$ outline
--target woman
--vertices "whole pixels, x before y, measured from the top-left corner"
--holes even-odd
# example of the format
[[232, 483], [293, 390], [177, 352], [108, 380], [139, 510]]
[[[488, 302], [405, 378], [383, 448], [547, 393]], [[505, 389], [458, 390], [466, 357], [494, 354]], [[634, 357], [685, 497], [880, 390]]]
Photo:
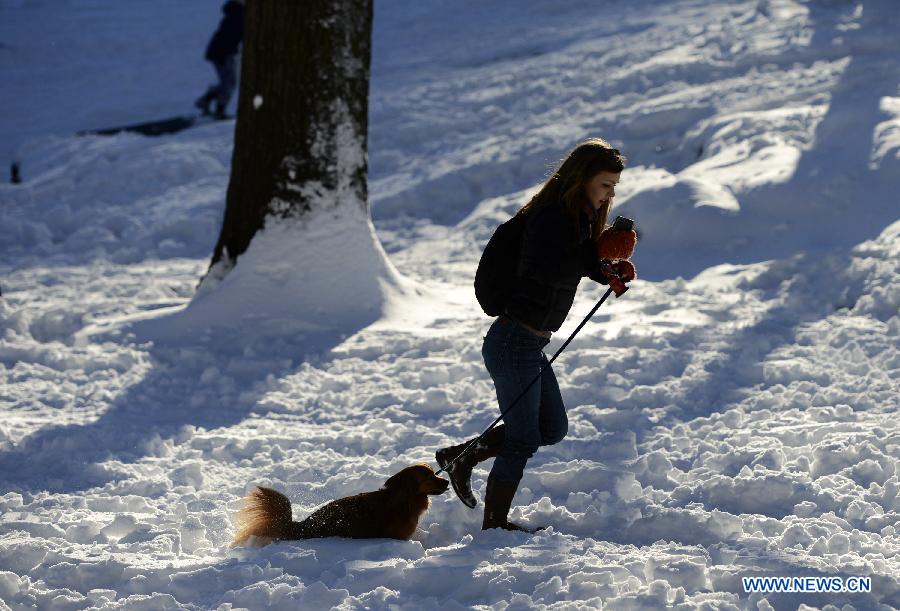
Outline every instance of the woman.
[[[604, 284], [608, 283], [600, 270], [600, 259], [615, 261], [611, 267], [624, 282], [635, 278], [634, 266], [628, 261], [636, 241], [635, 232], [605, 228], [617, 186], [626, 159], [605, 140], [591, 138], [575, 148], [536, 194], [518, 213], [527, 215], [516, 276], [505, 313], [494, 321], [485, 337], [482, 352], [487, 369], [494, 382], [501, 413], [517, 398], [548, 362], [543, 350], [553, 333], [559, 329], [572, 306], [578, 284], [586, 276]], [[477, 463], [496, 456], [487, 482], [483, 529], [531, 530], [507, 520], [508, 512], [528, 459], [543, 445], [553, 445], [565, 437], [568, 423], [556, 376], [548, 366], [539, 380], [483, 439], [446, 470], [457, 495], [470, 508], [478, 504], [471, 490], [471, 472]], [[439, 450], [435, 455], [442, 469], [467, 446], [468, 442]]]

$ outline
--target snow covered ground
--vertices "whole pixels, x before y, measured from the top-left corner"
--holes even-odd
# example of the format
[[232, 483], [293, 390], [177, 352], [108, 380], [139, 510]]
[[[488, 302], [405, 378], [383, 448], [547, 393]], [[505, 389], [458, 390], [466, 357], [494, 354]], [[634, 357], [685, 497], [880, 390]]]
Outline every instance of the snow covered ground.
[[[307, 608], [583, 608], [888, 609], [900, 607], [900, 217], [896, 194], [900, 181], [900, 13], [892, 0], [707, 2], [696, 0], [590, 3], [377, 2], [370, 125], [371, 204], [376, 229], [393, 263], [422, 298], [394, 301], [383, 319], [311, 342], [302, 325], [275, 329], [238, 311], [232, 336], [158, 332], [189, 301], [211, 253], [224, 205], [233, 123], [211, 124], [170, 137], [73, 137], [78, 129], [145, 120], [186, 110], [212, 73], [199, 57], [217, 18], [218, 2], [134, 4], [100, 0], [90, 3], [4, 2], [0, 7], [0, 68], [15, 94], [3, 97], [0, 130], [4, 156], [21, 160], [24, 184], [0, 186], [0, 609]], [[569, 437], [534, 456], [516, 499], [514, 518], [551, 527], [536, 535], [480, 531], [481, 511], [467, 509], [449, 493], [435, 499], [411, 542], [324, 540], [231, 549], [231, 517], [250, 485], [268, 484], [288, 493], [298, 519], [332, 498], [377, 488], [391, 474], [483, 429], [496, 415], [493, 388], [480, 360], [481, 339], [489, 323], [470, 293], [475, 263], [493, 228], [524, 202], [555, 160], [589, 134], [607, 137], [630, 157], [616, 207], [635, 217], [643, 235], [636, 257], [641, 278], [625, 296], [603, 307], [555, 365], [570, 418]], [[870, 576], [870, 593], [745, 593], [742, 576]], [[555, 350], [603, 292], [585, 282], [569, 320], [547, 350]], [[489, 463], [475, 471], [475, 490], [482, 493]]]

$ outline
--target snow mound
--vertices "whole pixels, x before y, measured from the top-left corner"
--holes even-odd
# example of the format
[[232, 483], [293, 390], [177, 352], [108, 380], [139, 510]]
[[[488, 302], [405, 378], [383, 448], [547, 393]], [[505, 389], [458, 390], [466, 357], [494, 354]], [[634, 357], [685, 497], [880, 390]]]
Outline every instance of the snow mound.
[[212, 338], [216, 345], [263, 346], [274, 338], [283, 341], [289, 338], [309, 350], [320, 350], [325, 343], [338, 341], [378, 321], [405, 318], [411, 323], [437, 304], [437, 298], [399, 274], [383, 250], [366, 213], [354, 206], [347, 209], [314, 211], [301, 218], [271, 222], [257, 234], [235, 268], [223, 271], [214, 266], [187, 308], [159, 318], [138, 322], [133, 330], [144, 340], [169, 343], [185, 338]]
[[148, 259], [209, 256], [212, 250], [221, 219], [231, 153], [233, 122], [223, 122], [197, 128], [191, 133], [156, 139], [134, 135], [46, 138], [35, 142], [23, 162], [28, 174], [23, 185], [0, 184], [0, 255], [23, 265], [48, 260], [68, 263], [104, 260], [120, 263], [133, 263]]

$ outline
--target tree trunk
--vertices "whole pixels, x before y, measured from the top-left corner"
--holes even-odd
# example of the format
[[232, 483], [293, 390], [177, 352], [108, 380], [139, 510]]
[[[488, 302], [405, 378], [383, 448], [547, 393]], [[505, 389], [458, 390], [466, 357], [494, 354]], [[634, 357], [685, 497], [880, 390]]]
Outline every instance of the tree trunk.
[[368, 86], [371, 49], [372, 0], [310, 0], [283, 2], [247, 0], [246, 5], [240, 92], [231, 171], [222, 230], [212, 258], [211, 269], [219, 262], [226, 272], [247, 249], [254, 235], [266, 224], [267, 218], [299, 218], [316, 208], [360, 206], [367, 216], [366, 148], [367, 142]]

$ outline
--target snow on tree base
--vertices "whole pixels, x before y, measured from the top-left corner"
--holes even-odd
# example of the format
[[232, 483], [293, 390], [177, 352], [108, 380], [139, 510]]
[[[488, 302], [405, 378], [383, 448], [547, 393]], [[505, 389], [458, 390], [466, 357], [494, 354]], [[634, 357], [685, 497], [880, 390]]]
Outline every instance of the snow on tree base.
[[222, 340], [246, 346], [274, 337], [292, 337], [317, 342], [347, 335], [393, 313], [421, 310], [426, 291], [401, 275], [389, 260], [376, 236], [369, 217], [357, 206], [344, 206], [337, 209], [314, 211], [299, 219], [268, 219], [265, 227], [257, 233], [248, 249], [231, 269], [225, 264], [214, 267], [191, 303], [181, 312], [157, 321], [142, 323], [140, 335], [148, 339], [170, 339], [189, 336], [222, 335]]

